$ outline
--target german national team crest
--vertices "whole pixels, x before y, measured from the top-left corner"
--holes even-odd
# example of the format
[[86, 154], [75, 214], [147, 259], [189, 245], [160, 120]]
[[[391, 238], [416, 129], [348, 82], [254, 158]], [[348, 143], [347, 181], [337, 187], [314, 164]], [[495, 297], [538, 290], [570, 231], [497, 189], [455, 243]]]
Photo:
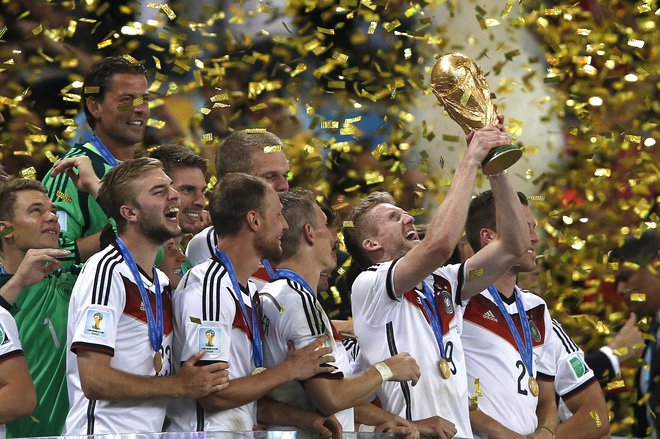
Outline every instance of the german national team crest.
[[541, 342], [541, 334], [538, 328], [532, 319], [530, 318], [529, 320], [528, 318], [531, 335], [534, 341], [538, 343]]
[[450, 292], [444, 289], [441, 292], [443, 303], [444, 303], [445, 311], [448, 314], [453, 314], [454, 310], [451, 296]]

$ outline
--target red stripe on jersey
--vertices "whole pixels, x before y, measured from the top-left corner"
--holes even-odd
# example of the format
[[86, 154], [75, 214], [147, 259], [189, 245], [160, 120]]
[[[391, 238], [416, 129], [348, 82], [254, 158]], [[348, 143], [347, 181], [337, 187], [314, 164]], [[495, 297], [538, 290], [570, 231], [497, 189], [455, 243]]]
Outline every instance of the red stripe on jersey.
[[[499, 336], [510, 343], [515, 349], [516, 345], [515, 340], [506, 322], [504, 316], [495, 303], [480, 294], [470, 299], [465, 311], [464, 319], [485, 329]], [[535, 307], [528, 310], [526, 312], [530, 325], [533, 347], [544, 345], [545, 329], [545, 322], [544, 318], [545, 304], [540, 304]], [[519, 315], [517, 313], [511, 316], [515, 326], [522, 338], [523, 334]], [[535, 326], [538, 331], [534, 331]]]
[[[234, 295], [232, 295], [235, 305], [236, 312], [232, 323], [232, 327], [240, 330], [245, 333], [249, 340], [253, 340], [251, 331], [250, 326], [246, 321], [241, 310], [240, 304]], [[253, 309], [246, 306], [247, 317], [252, 321], [252, 317]], [[263, 340], [263, 332], [259, 324], [258, 330], [259, 329], [262, 340]], [[260, 322], [261, 320], [259, 317], [256, 322]], [[253, 305], [258, 306], [256, 303]]]
[[[443, 335], [448, 334], [450, 325], [455, 316], [455, 312], [451, 297], [451, 293], [449, 293], [449, 306], [446, 306], [445, 300], [443, 300], [443, 294], [445, 297], [451, 288], [448, 284], [446, 290], [441, 289], [437, 289], [438, 283], [434, 284], [434, 297], [440, 317]], [[419, 309], [429, 325], [431, 325], [430, 320], [422, 303], [419, 294], [414, 290], [410, 290], [404, 294], [403, 298]], [[441, 294], [437, 294], [439, 290]]]
[[260, 264], [258, 270], [254, 272], [251, 276], [251, 277], [256, 278], [262, 280], [266, 282], [270, 282], [273, 280], [271, 280], [265, 267], [264, 266]]
[[[146, 313], [142, 300], [138, 286], [129, 279], [122, 275], [126, 297], [126, 302], [123, 313], [128, 315], [148, 325]], [[168, 335], [172, 332], [173, 328], [172, 310], [171, 295], [169, 287], [164, 287], [162, 293], [163, 323], [164, 335]], [[156, 306], [155, 299], [150, 293], [150, 304], [154, 317], [156, 316]]]
[[330, 324], [333, 336], [333, 339], [338, 342], [342, 342], [343, 341], [343, 337], [339, 332], [334, 325], [330, 319]]

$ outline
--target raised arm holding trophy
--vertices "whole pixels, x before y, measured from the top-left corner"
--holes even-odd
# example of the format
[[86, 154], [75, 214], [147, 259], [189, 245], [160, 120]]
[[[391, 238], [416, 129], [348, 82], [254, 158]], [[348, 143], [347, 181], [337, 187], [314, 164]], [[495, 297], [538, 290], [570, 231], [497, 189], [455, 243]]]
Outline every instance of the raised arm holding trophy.
[[[496, 112], [490, 98], [491, 93], [482, 71], [471, 58], [459, 53], [452, 53], [444, 55], [438, 59], [433, 68], [431, 75], [431, 87], [436, 97], [443, 105], [452, 119], [468, 134], [471, 130], [498, 123]], [[492, 150], [484, 160], [482, 164], [482, 170], [485, 175], [499, 174], [512, 165], [522, 156], [522, 149], [514, 144], [498, 148]]]

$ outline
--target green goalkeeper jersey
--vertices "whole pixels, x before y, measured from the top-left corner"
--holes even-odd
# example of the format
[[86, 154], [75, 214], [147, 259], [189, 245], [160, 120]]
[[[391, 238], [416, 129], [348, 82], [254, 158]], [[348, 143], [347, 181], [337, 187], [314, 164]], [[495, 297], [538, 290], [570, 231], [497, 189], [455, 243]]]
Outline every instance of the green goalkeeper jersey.
[[[80, 238], [88, 236], [98, 232], [109, 222], [109, 217], [97, 201], [90, 194], [83, 192], [79, 192], [71, 178], [64, 173], [51, 178], [49, 170], [42, 183], [47, 187], [49, 197], [57, 207], [62, 236], [66, 242], [61, 248], [72, 252], [70, 256], [61, 259], [64, 267], [74, 264], [79, 258], [78, 250], [75, 241]], [[101, 180], [112, 168], [102, 157], [93, 144], [88, 142], [84, 144], [77, 144], [68, 151], [62, 158], [85, 156], [89, 157], [96, 174]]]
[[[8, 438], [18, 437], [57, 436], [61, 434], [69, 408], [66, 380], [67, 318], [69, 301], [74, 284], [81, 269], [80, 264], [57, 270], [35, 284], [23, 290], [20, 294], [11, 310], [17, 325], [26, 360], [37, 394], [37, 405], [31, 415], [7, 424], [6, 430]], [[0, 288], [10, 279], [12, 275], [0, 275]]]

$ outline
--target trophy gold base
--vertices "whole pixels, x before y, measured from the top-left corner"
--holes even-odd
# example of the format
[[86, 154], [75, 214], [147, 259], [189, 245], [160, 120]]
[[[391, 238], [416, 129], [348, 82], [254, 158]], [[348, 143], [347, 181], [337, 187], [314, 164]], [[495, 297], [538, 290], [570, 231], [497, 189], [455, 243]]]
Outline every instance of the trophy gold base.
[[507, 169], [519, 160], [522, 155], [522, 148], [515, 145], [510, 145], [498, 148], [490, 152], [486, 157], [482, 163], [482, 171], [484, 175], [493, 175], [498, 174]]

